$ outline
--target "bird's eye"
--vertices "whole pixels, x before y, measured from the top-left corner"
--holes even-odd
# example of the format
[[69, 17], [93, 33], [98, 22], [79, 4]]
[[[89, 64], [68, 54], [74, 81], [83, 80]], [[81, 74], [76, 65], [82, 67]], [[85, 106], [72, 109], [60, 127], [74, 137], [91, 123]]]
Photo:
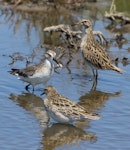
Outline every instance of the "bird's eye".
[[48, 92], [48, 89], [44, 89], [44, 92]]
[[85, 23], [87, 23], [86, 19], [84, 22]]

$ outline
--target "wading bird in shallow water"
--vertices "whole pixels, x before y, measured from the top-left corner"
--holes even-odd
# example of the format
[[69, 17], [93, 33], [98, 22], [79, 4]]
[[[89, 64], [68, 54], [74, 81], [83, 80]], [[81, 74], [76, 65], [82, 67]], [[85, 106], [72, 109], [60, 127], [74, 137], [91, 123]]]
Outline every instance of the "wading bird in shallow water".
[[57, 63], [59, 67], [61, 67], [61, 63], [60, 65], [55, 58], [56, 57], [56, 53], [54, 51], [50, 50], [48, 50], [45, 54], [45, 59], [40, 63], [36, 65], [30, 66], [26, 68], [22, 69], [16, 69], [12, 68], [11, 71], [8, 71], [12, 74], [18, 76], [18, 80], [19, 79], [25, 82], [30, 83], [25, 87], [26, 91], [31, 84], [33, 88], [33, 92], [34, 90], [34, 86], [38, 84], [45, 84], [51, 77], [54, 71], [54, 65], [53, 60]]
[[50, 117], [52, 117], [56, 122], [63, 123], [70, 123], [77, 120], [88, 119], [96, 120], [100, 118], [99, 115], [87, 112], [82, 106], [61, 95], [57, 92], [57, 90], [52, 86], [50, 85], [45, 88], [43, 93], [41, 94], [46, 94], [46, 99], [45, 97], [44, 104], [46, 109]]
[[88, 19], [82, 19], [81, 21], [76, 23], [77, 25], [81, 25], [85, 27], [85, 35], [82, 39], [81, 44], [81, 50], [84, 58], [86, 62], [92, 69], [94, 77], [97, 79], [98, 73], [97, 69], [108, 70], [113, 70], [120, 73], [123, 73], [123, 70], [113, 65], [107, 53], [104, 49], [96, 40], [93, 34], [92, 24], [90, 20]]

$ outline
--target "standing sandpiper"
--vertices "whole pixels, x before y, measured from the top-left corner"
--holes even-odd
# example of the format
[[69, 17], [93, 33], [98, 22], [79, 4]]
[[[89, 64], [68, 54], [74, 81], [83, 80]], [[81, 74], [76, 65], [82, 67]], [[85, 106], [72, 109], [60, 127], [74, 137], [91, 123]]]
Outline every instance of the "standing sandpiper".
[[33, 88], [33, 92], [34, 90], [34, 86], [38, 84], [45, 84], [51, 77], [54, 71], [54, 67], [53, 60], [57, 62], [56, 63], [60, 66], [58, 67], [61, 67], [61, 64], [58, 64], [57, 60], [55, 59], [56, 53], [54, 51], [50, 50], [48, 50], [45, 54], [45, 59], [40, 63], [36, 65], [30, 66], [26, 68], [22, 69], [16, 69], [12, 68], [11, 71], [8, 71], [12, 74], [18, 76], [18, 80], [19, 79], [25, 82], [30, 83], [25, 87], [26, 91], [31, 84]]
[[44, 90], [43, 94], [46, 94], [46, 99], [45, 97], [44, 104], [46, 109], [50, 117], [51, 116], [56, 122], [63, 123], [70, 123], [77, 120], [88, 119], [96, 120], [100, 118], [99, 115], [87, 112], [82, 106], [61, 95], [57, 92], [57, 91], [53, 86], [49, 85]]
[[85, 27], [85, 35], [82, 40], [81, 45], [81, 50], [84, 58], [87, 63], [92, 69], [94, 77], [96, 77], [97, 80], [98, 73], [97, 71], [98, 69], [107, 70], [113, 70], [118, 72], [121, 73], [123, 72], [123, 70], [117, 67], [112, 64], [110, 59], [108, 55], [104, 49], [95, 39], [93, 33], [92, 24], [90, 20], [88, 19], [84, 19], [79, 22], [75, 24], [80, 25], [81, 25]]

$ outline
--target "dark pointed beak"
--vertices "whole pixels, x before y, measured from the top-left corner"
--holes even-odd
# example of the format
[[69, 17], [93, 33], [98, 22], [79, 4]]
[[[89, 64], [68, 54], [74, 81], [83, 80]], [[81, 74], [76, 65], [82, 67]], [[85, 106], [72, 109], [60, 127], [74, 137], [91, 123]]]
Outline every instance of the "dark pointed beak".
[[57, 67], [62, 68], [64, 66], [55, 58], [52, 59], [57, 63]]
[[44, 89], [43, 93], [39, 94], [42, 96], [42, 95], [46, 94], [47, 90], [45, 89]]

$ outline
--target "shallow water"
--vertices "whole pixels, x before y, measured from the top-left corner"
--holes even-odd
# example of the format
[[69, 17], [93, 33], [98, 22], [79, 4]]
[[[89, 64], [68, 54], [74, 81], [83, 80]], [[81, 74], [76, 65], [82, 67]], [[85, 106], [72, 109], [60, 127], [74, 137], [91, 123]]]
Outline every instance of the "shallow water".
[[[80, 51], [76, 52], [73, 56], [73, 58], [69, 65], [69, 69], [65, 67], [57, 70], [60, 73], [55, 73], [51, 79], [47, 84], [52, 85], [63, 95], [79, 103], [88, 109], [97, 113], [101, 116], [101, 119], [94, 121], [88, 121], [88, 120], [76, 122], [75, 126], [71, 125], [56, 124], [51, 120], [52, 124], [47, 127], [45, 123], [48, 119], [48, 117], [43, 105], [43, 97], [39, 95], [43, 92], [44, 85], [40, 85], [36, 86], [35, 93], [29, 93], [23, 88], [27, 85], [14, 76], [10, 75], [8, 71], [12, 68], [21, 68], [26, 66], [26, 57], [31, 61], [30, 65], [37, 63], [42, 56], [46, 48], [44, 48], [44, 44], [49, 44], [54, 47], [62, 45], [66, 47], [66, 45], [60, 40], [58, 35], [54, 33], [52, 35], [43, 33], [43, 28], [49, 26], [63, 23], [67, 24], [71, 24], [78, 20], [81, 18], [89, 17], [95, 22], [94, 26], [94, 30], [100, 30], [106, 38], [113, 38], [114, 34], [108, 25], [109, 25], [110, 21], [106, 20], [103, 22], [102, 18], [105, 11], [109, 9], [111, 2], [100, 1], [96, 3], [89, 3], [85, 9], [77, 11], [73, 10], [69, 11], [61, 10], [57, 11], [53, 9], [46, 14], [42, 12], [37, 13], [26, 13], [19, 11], [15, 11], [13, 15], [9, 18], [11, 12], [3, 13], [0, 18], [0, 64], [1, 71], [0, 78], [0, 108], [0, 149], [7, 150], [50, 150], [54, 149], [59, 150], [63, 150], [67, 149], [76, 150], [80, 149], [85, 150], [87, 149], [94, 150], [98, 149], [103, 150], [111, 149], [126, 150], [130, 148], [130, 129], [129, 127], [130, 121], [129, 117], [130, 113], [129, 109], [130, 105], [129, 95], [130, 79], [130, 64], [129, 66], [130, 54], [129, 49], [130, 45], [129, 40], [130, 36], [129, 32], [123, 35], [127, 40], [127, 42], [119, 47], [119, 45], [115, 42], [111, 45], [109, 50], [112, 59], [119, 58], [118, 66], [126, 71], [122, 75], [112, 71], [99, 71], [99, 76], [97, 85], [95, 89], [92, 88], [93, 82], [91, 79], [92, 75], [91, 71], [83, 62]], [[19, 58], [12, 64], [12, 59], [10, 55]], [[122, 63], [122, 58], [124, 57], [128, 58], [127, 63]], [[62, 60], [64, 65], [66, 61], [65, 58]], [[51, 15], [55, 12], [56, 15]]]

